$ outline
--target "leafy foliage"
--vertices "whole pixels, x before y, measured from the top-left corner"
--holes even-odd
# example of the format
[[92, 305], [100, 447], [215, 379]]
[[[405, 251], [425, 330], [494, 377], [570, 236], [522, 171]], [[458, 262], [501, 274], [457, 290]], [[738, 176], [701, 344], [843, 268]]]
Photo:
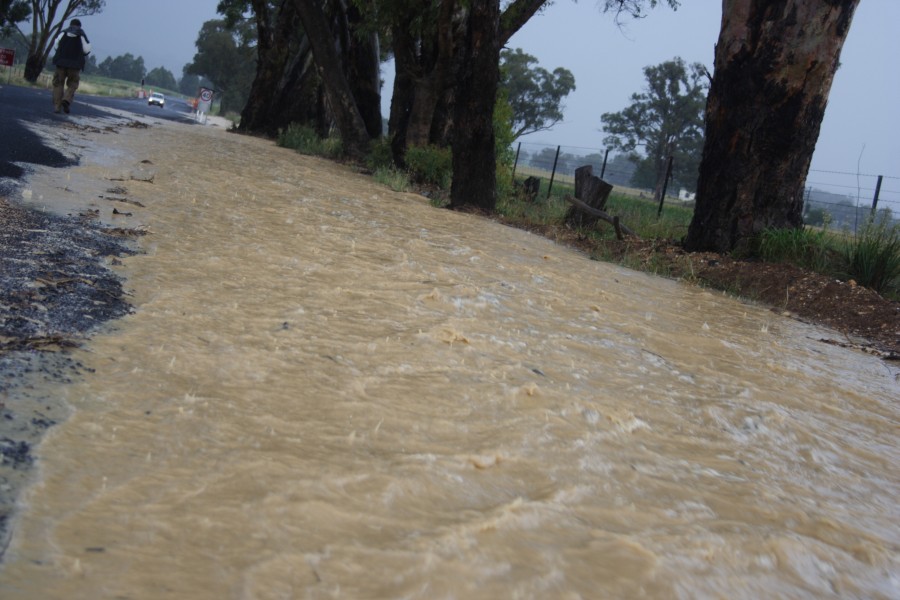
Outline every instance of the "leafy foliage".
[[176, 91], [178, 86], [174, 76], [170, 71], [162, 67], [157, 67], [147, 73], [145, 79], [145, 83], [147, 86]]
[[102, 61], [97, 66], [96, 73], [101, 76], [106, 77], [139, 83], [145, 77], [146, 73], [143, 57], [140, 56], [136, 57], [129, 53], [115, 57], [108, 57]]
[[8, 34], [16, 24], [27, 20], [31, 14], [31, 8], [27, 0], [0, 0], [0, 31], [4, 36]]
[[557, 123], [563, 120], [563, 108], [562, 101], [575, 87], [575, 79], [571, 71], [561, 67], [556, 68], [552, 73], [537, 65], [537, 59], [518, 48], [514, 50], [505, 49], [501, 53], [501, 86], [506, 92], [512, 112], [513, 139], [527, 134], [549, 129]]
[[695, 190], [703, 139], [705, 97], [708, 86], [705, 67], [698, 63], [687, 66], [680, 57], [657, 65], [643, 68], [647, 84], [644, 92], [632, 94], [631, 105], [619, 112], [602, 114], [603, 130], [610, 134], [604, 140], [608, 147], [630, 154], [635, 163], [647, 162], [642, 169], [637, 170], [645, 175], [632, 183], [639, 187], [653, 187], [663, 180], [668, 156], [674, 156], [673, 178], [678, 185], [690, 190]]
[[435, 146], [425, 146], [421, 147], [411, 147], [406, 150], [405, 161], [410, 173], [416, 182], [436, 185], [444, 189], [449, 188], [452, 172], [452, 156], [450, 148], [442, 148]]
[[376, 171], [383, 168], [388, 168], [393, 166], [393, 158], [389, 138], [382, 137], [373, 141], [369, 149], [369, 154], [366, 160], [366, 166], [373, 171]]

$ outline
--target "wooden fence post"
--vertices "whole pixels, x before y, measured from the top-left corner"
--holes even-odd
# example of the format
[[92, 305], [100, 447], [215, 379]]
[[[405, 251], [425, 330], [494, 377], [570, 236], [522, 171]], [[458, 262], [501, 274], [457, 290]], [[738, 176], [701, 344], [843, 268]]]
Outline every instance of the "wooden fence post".
[[661, 216], [664, 200], [666, 194], [668, 182], [669, 178], [671, 177], [673, 164], [673, 156], [669, 155], [667, 162], [667, 166], [666, 173], [663, 184], [660, 196], [657, 217], [658, 218]]
[[873, 216], [875, 215], [879, 198], [880, 191], [883, 179], [883, 175], [879, 175], [877, 179], [876, 187], [873, 200], [871, 211]]
[[561, 146], [558, 146], [557, 149], [552, 171], [551, 176], [548, 187], [547, 199], [549, 199], [551, 192], [557, 166]]
[[515, 175], [521, 148], [521, 142], [519, 142], [517, 146], [517, 149], [515, 157], [514, 166], [512, 172], [512, 176], [513, 182], [515, 179]]

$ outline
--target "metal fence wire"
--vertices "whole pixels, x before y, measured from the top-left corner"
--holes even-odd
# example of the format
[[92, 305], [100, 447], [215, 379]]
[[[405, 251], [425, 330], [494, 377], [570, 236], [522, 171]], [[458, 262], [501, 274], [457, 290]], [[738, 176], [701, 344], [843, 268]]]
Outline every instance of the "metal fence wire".
[[[847, 171], [811, 169], [808, 173], [804, 196], [804, 221], [817, 226], [827, 222], [831, 227], [854, 232], [861, 227], [874, 215], [900, 225], [900, 176], [860, 173]], [[575, 168], [591, 164], [595, 174], [617, 187], [648, 196], [654, 195], [652, 189], [634, 187], [632, 180], [636, 166], [623, 155], [615, 155], [602, 148], [567, 146], [528, 142], [516, 142], [516, 174], [521, 177], [535, 176], [558, 182], [573, 183]], [[667, 196], [671, 198], [689, 197], [695, 190], [668, 189]]]

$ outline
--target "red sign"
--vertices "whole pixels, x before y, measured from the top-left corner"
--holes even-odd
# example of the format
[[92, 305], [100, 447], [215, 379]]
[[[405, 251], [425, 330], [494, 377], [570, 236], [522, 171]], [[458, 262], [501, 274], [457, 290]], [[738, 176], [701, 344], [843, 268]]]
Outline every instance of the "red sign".
[[14, 65], [15, 50], [12, 49], [0, 48], [0, 65], [11, 67]]

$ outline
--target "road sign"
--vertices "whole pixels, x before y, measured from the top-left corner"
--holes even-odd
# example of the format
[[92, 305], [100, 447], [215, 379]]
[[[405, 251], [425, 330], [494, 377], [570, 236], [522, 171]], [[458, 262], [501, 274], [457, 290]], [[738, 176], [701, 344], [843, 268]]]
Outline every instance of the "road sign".
[[5, 66], [12, 67], [14, 63], [15, 51], [14, 49], [0, 48], [0, 64]]
[[206, 115], [210, 112], [213, 98], [213, 90], [201, 86], [199, 96], [199, 100], [197, 108], [197, 114], [198, 120], [205, 123], [206, 121]]

